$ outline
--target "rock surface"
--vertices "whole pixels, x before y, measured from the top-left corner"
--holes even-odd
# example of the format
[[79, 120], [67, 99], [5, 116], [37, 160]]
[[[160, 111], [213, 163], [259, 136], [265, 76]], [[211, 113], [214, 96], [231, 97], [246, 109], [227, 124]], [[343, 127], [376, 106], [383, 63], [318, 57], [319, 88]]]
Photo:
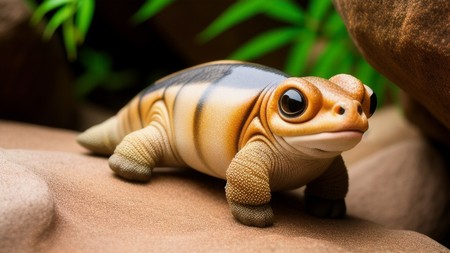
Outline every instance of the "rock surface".
[[448, 252], [447, 248], [426, 236], [412, 231], [388, 229], [374, 223], [350, 216], [340, 220], [318, 219], [305, 214], [300, 192], [275, 193], [272, 200], [276, 220], [274, 226], [266, 229], [246, 227], [233, 220], [224, 193], [224, 181], [212, 178], [189, 169], [157, 168], [150, 183], [146, 184], [130, 183], [115, 176], [108, 166], [106, 158], [88, 155], [75, 141], [76, 132], [2, 121], [0, 125], [0, 195], [1, 210], [9, 215], [0, 215], [0, 252], [31, 252], [210, 252], [215, 251], [238, 252], [371, 252]]
[[[353, 40], [368, 62], [376, 69], [392, 81], [416, 101], [425, 107], [444, 127], [441, 136], [449, 135], [450, 131], [450, 83], [450, 1], [421, 0], [399, 1], [394, 0], [372, 1], [340, 0], [334, 0], [334, 4], [341, 15]], [[422, 121], [421, 128], [429, 128], [428, 124]], [[414, 110], [409, 116], [415, 118]]]
[[448, 233], [450, 225], [450, 216], [448, 212], [450, 205], [450, 177], [447, 162], [433, 146], [423, 138], [417, 137], [392, 144], [355, 164], [349, 171], [350, 185], [347, 200], [348, 214], [373, 221], [391, 228], [412, 230], [426, 234], [440, 241], [448, 240]]
[[[392, 228], [409, 229], [422, 232], [449, 243], [448, 227], [450, 218], [448, 214], [450, 200], [449, 196], [450, 166], [450, 70], [450, 1], [421, 0], [401, 1], [390, 0], [374, 1], [333, 0], [335, 7], [341, 15], [356, 46], [372, 66], [402, 89], [401, 104], [407, 119], [418, 127], [420, 131], [430, 141], [417, 137], [406, 142], [386, 146], [386, 151], [375, 154], [354, 166], [354, 170], [350, 171], [351, 185], [349, 196], [349, 205], [350, 213], [374, 221]], [[385, 121], [386, 129], [394, 126], [390, 121]], [[392, 209], [393, 204], [400, 208]]]

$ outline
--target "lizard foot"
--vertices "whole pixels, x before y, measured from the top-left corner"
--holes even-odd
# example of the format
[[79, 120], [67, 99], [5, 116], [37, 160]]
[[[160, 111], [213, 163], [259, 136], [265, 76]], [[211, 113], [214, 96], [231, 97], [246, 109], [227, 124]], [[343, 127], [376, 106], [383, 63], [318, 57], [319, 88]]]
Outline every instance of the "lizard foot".
[[140, 164], [134, 161], [127, 159], [119, 154], [115, 153], [108, 160], [110, 168], [116, 173], [120, 176], [126, 179], [136, 181], [140, 181], [144, 182], [150, 180], [152, 171], [150, 167], [145, 165]]
[[346, 206], [344, 198], [338, 199], [326, 199], [314, 196], [307, 194], [305, 197], [305, 204], [307, 212], [312, 215], [316, 217], [325, 218], [343, 218], [346, 213]]
[[240, 222], [245, 225], [252, 226], [261, 227], [265, 227], [273, 225], [273, 213], [272, 209], [269, 204], [259, 205], [256, 206], [250, 205], [239, 204], [234, 202], [230, 202], [231, 211], [234, 217]]

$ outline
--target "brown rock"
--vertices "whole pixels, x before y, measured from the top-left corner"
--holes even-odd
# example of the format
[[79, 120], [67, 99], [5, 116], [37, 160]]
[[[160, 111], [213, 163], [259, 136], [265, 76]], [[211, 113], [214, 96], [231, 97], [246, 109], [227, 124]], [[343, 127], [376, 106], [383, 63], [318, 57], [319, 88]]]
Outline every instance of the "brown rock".
[[449, 69], [450, 63], [450, 2], [443, 0], [438, 1], [432, 0], [420, 0], [400, 1], [394, 0], [372, 1], [334, 0], [335, 6], [342, 16], [352, 38], [358, 48], [370, 64], [396, 84], [410, 96], [421, 104], [440, 122], [448, 129], [444, 134], [450, 134], [450, 73]]
[[445, 240], [450, 226], [450, 217], [448, 211], [450, 207], [450, 176], [448, 170], [449, 163], [441, 156], [439, 151], [423, 138], [418, 137], [394, 143], [353, 165], [349, 170], [350, 185], [347, 200], [348, 214], [373, 221], [391, 228], [413, 230], [428, 235], [437, 240], [441, 241]]
[[0, 189], [1, 193], [0, 202], [0, 252], [27, 252], [35, 246], [38, 241], [48, 230], [54, 218], [54, 209], [52, 196], [46, 182], [30, 170], [25, 167], [9, 161], [1, 157], [0, 160]]
[[[113, 175], [105, 158], [86, 155], [75, 143], [75, 133], [71, 132], [0, 121], [0, 147], [7, 148], [0, 150], [0, 202], [15, 208], [15, 213], [0, 218], [0, 251], [45, 252], [210, 252], [218, 251], [235, 252], [361, 252], [376, 251], [399, 252], [449, 252], [446, 248], [428, 237], [415, 232], [387, 229], [373, 223], [350, 217], [340, 220], [318, 219], [305, 214], [299, 196], [293, 193], [274, 194], [273, 203], [276, 220], [275, 226], [265, 229], [246, 227], [233, 220], [226, 201], [224, 191], [224, 181], [212, 178], [192, 170], [160, 168], [155, 171], [152, 181], [148, 184], [129, 183]], [[10, 191], [21, 188], [29, 190], [16, 191], [16, 198], [4, 203], [4, 196], [11, 196]], [[42, 201], [38, 201], [32, 196], [43, 196]], [[38, 212], [43, 216], [36, 220]], [[11, 230], [20, 232], [8, 234]], [[12, 171], [18, 176], [13, 178]]]
[[[450, 70], [450, 1], [421, 0], [401, 1], [390, 0], [374, 1], [332, 0], [340, 13], [355, 44], [370, 64], [396, 84], [403, 90], [402, 103], [404, 113], [408, 119], [420, 128], [421, 132], [434, 141], [444, 145], [432, 145], [419, 137], [390, 146], [368, 158], [362, 160], [350, 168], [350, 178], [349, 209], [352, 214], [372, 220], [392, 228], [410, 229], [422, 232], [440, 240], [448, 233], [449, 221], [448, 213], [449, 199], [449, 192], [448, 184], [450, 180], [448, 169], [450, 138]], [[388, 129], [396, 127], [390, 120], [386, 118], [384, 128]], [[449, 241], [448, 235], [444, 240]]]

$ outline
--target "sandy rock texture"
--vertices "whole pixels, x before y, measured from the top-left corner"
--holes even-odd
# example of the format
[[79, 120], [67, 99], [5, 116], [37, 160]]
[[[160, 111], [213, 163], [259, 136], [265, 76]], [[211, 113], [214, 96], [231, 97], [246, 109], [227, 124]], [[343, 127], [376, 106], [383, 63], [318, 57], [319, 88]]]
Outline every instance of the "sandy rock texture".
[[[448, 252], [447, 248], [424, 234], [406, 230], [391, 229], [357, 217], [370, 217], [370, 212], [351, 203], [361, 196], [348, 196], [349, 216], [341, 220], [318, 219], [305, 214], [301, 191], [274, 193], [272, 203], [276, 218], [274, 226], [265, 229], [246, 227], [233, 220], [224, 193], [225, 182], [202, 174], [190, 169], [158, 168], [149, 184], [130, 183], [114, 175], [109, 168], [105, 157], [91, 156], [75, 143], [76, 132], [11, 122], [1, 121], [0, 126], [0, 239], [0, 252], [209, 252], [213, 251], [240, 252], [440, 252]], [[356, 188], [364, 184], [363, 192], [379, 183], [376, 177], [360, 182], [353, 182]], [[351, 162], [350, 173], [364, 170], [365, 158]], [[375, 131], [361, 148], [367, 151], [374, 143], [375, 135], [381, 132]], [[371, 195], [363, 197], [363, 202], [371, 199]], [[396, 204], [390, 210], [404, 207]], [[358, 181], [369, 176], [364, 174]], [[398, 115], [390, 113], [380, 115]]]
[[450, 66], [450, 2], [446, 1], [422, 0], [400, 1], [392, 0], [374, 1], [334, 0], [335, 7], [341, 15], [354, 42], [369, 63], [403, 90], [410, 97], [405, 110], [412, 119], [428, 134], [450, 145], [450, 116], [448, 112], [450, 108], [450, 72], [448, 66]]

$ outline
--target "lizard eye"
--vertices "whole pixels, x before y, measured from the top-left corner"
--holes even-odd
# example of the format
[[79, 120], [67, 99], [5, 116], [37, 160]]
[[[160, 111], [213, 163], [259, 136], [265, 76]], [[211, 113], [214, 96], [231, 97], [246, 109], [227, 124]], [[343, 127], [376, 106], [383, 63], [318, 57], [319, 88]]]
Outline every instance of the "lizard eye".
[[377, 97], [375, 93], [373, 92], [370, 97], [370, 107], [369, 112], [371, 116], [375, 111], [377, 106]]
[[290, 118], [296, 117], [300, 115], [306, 110], [307, 106], [307, 101], [303, 94], [298, 90], [296, 89], [291, 88], [284, 92], [280, 98], [279, 103], [279, 108], [282, 114], [287, 117]]

